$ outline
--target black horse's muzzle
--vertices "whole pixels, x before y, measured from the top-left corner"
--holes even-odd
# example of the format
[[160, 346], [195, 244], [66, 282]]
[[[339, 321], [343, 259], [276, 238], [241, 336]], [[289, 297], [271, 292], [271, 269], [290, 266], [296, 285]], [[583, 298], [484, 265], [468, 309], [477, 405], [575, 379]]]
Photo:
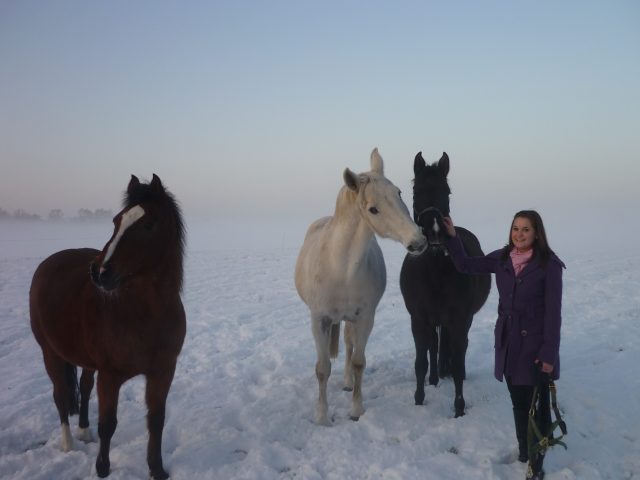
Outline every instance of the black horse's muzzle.
[[443, 220], [444, 216], [440, 210], [435, 207], [429, 207], [424, 209], [415, 215], [415, 221], [421, 228], [423, 233], [427, 239], [428, 245], [428, 250], [436, 249], [437, 250], [444, 248], [443, 243], [447, 239], [446, 228]]

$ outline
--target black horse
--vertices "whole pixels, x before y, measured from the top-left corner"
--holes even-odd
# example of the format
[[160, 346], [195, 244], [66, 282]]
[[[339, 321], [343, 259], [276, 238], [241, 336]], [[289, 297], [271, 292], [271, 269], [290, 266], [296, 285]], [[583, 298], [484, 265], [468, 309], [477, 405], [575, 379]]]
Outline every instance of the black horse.
[[[425, 397], [424, 384], [431, 360], [430, 385], [437, 385], [439, 379], [452, 375], [455, 383], [455, 417], [464, 416], [463, 380], [465, 376], [465, 357], [468, 344], [468, 334], [474, 314], [483, 306], [489, 294], [491, 283], [490, 274], [470, 275], [457, 272], [444, 244], [447, 235], [443, 223], [443, 217], [450, 215], [449, 200], [450, 191], [447, 180], [449, 169], [449, 158], [445, 152], [437, 163], [427, 166], [420, 151], [414, 159], [414, 175], [413, 198], [414, 220], [422, 228], [430, 246], [420, 255], [406, 255], [400, 277], [400, 286], [406, 307], [411, 317], [411, 324], [416, 350], [415, 370], [417, 386], [415, 394], [415, 405], [422, 405]], [[464, 228], [454, 227], [469, 256], [483, 255], [479, 242], [473, 234]], [[440, 331], [440, 342], [438, 342], [438, 326]]]

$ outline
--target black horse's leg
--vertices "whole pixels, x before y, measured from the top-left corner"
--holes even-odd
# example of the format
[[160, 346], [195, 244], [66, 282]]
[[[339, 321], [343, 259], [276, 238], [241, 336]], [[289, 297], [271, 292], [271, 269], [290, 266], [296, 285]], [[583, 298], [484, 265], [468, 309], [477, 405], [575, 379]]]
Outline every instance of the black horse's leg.
[[415, 365], [416, 385], [416, 389], [414, 397], [416, 405], [423, 405], [425, 396], [425, 380], [429, 366], [428, 355], [430, 340], [429, 336], [430, 328], [423, 320], [414, 315], [411, 316], [412, 330], [416, 352]]
[[164, 426], [166, 399], [173, 379], [175, 368], [175, 362], [172, 367], [157, 373], [147, 375], [146, 394], [146, 400], [148, 409], [147, 420], [149, 435], [147, 458], [151, 478], [158, 480], [163, 480], [169, 478], [169, 476], [163, 467], [161, 450], [162, 442], [162, 434]]
[[438, 344], [438, 332], [436, 327], [432, 327], [431, 330], [429, 352], [429, 358], [431, 366], [429, 373], [429, 385], [437, 386], [439, 381], [438, 372], [438, 355], [439, 351]]
[[468, 342], [467, 333], [465, 330], [457, 331], [457, 335], [452, 335], [451, 343], [452, 361], [452, 371], [455, 387], [455, 396], [454, 405], [456, 418], [465, 415], [465, 401], [463, 395], [463, 382], [465, 374], [465, 359]]
[[86, 442], [91, 441], [91, 435], [89, 429], [88, 431], [89, 426], [88, 411], [90, 395], [94, 385], [94, 378], [95, 370], [83, 369], [80, 380], [80, 408], [79, 417], [80, 439]]
[[448, 325], [442, 325], [440, 329], [440, 349], [438, 363], [438, 371], [440, 378], [444, 378], [448, 377], [452, 374], [451, 369], [451, 350], [450, 346], [451, 338]]
[[109, 475], [110, 471], [110, 462], [109, 458], [110, 442], [117, 425], [117, 411], [119, 391], [121, 386], [125, 379], [104, 370], [98, 371], [97, 386], [99, 409], [98, 434], [100, 439], [99, 453], [96, 462], [96, 470], [99, 477], [103, 478]]

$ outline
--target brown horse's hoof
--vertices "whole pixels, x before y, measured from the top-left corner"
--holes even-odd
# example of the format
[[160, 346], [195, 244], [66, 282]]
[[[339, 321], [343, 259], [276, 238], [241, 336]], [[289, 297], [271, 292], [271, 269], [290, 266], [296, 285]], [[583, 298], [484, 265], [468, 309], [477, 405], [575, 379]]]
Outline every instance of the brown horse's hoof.
[[165, 480], [170, 477], [169, 476], [169, 475], [162, 466], [162, 462], [159, 466], [154, 468], [150, 467], [149, 468], [149, 478], [151, 478], [154, 480]]
[[98, 477], [103, 478], [107, 477], [110, 473], [110, 461], [108, 460], [102, 460], [100, 456], [99, 455], [96, 461], [96, 470]]
[[161, 467], [160, 468], [155, 471], [155, 472], [151, 471], [150, 474], [150, 478], [156, 480], [165, 480], [169, 478], [169, 474]]
[[357, 416], [350, 416], [350, 419], [355, 422], [359, 421], [359, 418], [361, 417]]

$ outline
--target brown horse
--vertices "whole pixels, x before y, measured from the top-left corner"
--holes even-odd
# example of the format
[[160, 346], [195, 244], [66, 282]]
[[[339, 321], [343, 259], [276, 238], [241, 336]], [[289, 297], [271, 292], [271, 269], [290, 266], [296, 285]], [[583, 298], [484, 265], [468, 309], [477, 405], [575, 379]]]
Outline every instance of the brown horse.
[[[60, 251], [43, 261], [34, 273], [30, 293], [31, 328], [42, 350], [46, 370], [53, 384], [53, 396], [61, 420], [63, 450], [70, 451], [73, 443], [69, 426], [69, 415], [79, 412], [80, 439], [89, 440], [88, 404], [96, 370], [99, 411], [98, 432], [100, 444], [96, 465], [97, 476], [106, 477], [110, 471], [109, 448], [117, 423], [117, 406], [120, 387], [126, 380], [141, 374], [146, 376], [147, 425], [149, 432], [147, 459], [152, 478], [165, 479], [169, 477], [163, 467], [161, 452], [162, 433], [165, 419], [165, 405], [186, 331], [185, 313], [180, 296], [183, 274], [184, 229], [180, 211], [172, 195], [167, 192], [156, 174], [149, 184], [142, 184], [132, 175], [125, 196], [123, 210], [114, 217], [114, 233], [102, 251], [87, 248]], [[79, 406], [76, 366], [82, 367]]]

